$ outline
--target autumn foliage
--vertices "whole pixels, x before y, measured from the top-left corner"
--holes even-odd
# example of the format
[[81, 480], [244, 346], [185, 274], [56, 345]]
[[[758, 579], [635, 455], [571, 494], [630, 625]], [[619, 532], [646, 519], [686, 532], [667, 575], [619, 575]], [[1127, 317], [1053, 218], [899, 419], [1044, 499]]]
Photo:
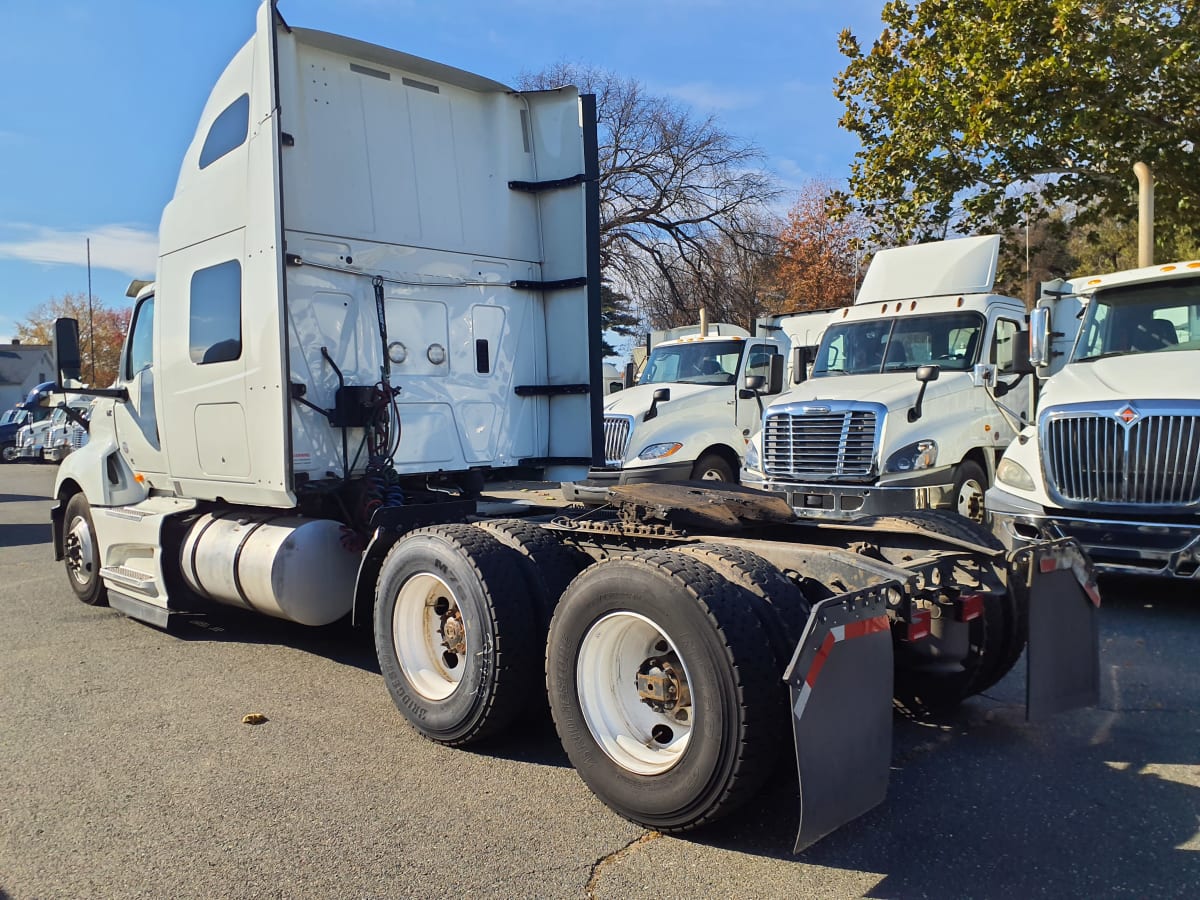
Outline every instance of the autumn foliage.
[[[41, 304], [17, 327], [17, 336], [25, 343], [52, 344], [55, 319], [62, 317], [74, 318], [78, 321], [83, 381], [93, 387], [105, 387], [111, 385], [117, 377], [120, 355], [132, 311], [128, 308], [113, 309], [107, 306], [98, 298], [93, 298], [90, 317], [87, 294], [69, 293]], [[95, 358], [94, 378], [92, 365], [93, 329]]]
[[852, 213], [841, 218], [832, 216], [831, 201], [836, 195], [834, 186], [830, 182], [811, 181], [802, 188], [796, 201], [789, 211], [779, 236], [775, 264], [774, 288], [765, 312], [786, 312], [837, 307], [851, 303], [859, 281], [864, 227], [859, 217]]

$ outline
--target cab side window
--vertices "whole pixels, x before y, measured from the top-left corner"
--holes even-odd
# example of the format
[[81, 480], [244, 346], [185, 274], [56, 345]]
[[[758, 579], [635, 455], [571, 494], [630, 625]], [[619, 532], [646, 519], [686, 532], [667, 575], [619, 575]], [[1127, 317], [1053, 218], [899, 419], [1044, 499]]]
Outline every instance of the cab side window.
[[190, 300], [189, 351], [193, 363], [203, 365], [240, 359], [242, 349], [241, 310], [241, 265], [236, 259], [195, 271], [191, 279]]
[[1012, 374], [1015, 369], [1014, 347], [1015, 343], [1015, 338], [1020, 328], [1019, 324], [1010, 320], [998, 319], [996, 325], [991, 351], [990, 361], [996, 365], [998, 375]]
[[128, 353], [125, 364], [124, 378], [129, 381], [140, 372], [153, 366], [153, 341], [154, 297], [148, 297], [136, 308], [130, 330], [130, 336], [128, 342]]
[[199, 161], [199, 168], [204, 169], [244, 143], [248, 133], [249, 99], [248, 94], [243, 94], [218, 115], [212, 124], [201, 151]]

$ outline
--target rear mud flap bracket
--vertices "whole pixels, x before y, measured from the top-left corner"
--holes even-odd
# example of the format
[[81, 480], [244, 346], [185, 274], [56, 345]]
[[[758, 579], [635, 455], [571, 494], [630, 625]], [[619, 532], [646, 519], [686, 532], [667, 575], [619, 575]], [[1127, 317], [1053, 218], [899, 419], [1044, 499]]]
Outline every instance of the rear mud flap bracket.
[[888, 615], [887, 594], [896, 585], [888, 583], [826, 599], [815, 605], [785, 675], [790, 688], [793, 729], [800, 788], [800, 825], [794, 852], [800, 852], [834, 830], [880, 804], [886, 797], [891, 762], [893, 714], [893, 647]]

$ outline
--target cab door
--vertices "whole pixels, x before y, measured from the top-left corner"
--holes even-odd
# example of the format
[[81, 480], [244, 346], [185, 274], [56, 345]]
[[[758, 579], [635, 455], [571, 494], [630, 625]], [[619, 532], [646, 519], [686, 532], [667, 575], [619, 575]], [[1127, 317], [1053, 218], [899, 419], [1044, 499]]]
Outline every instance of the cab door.
[[156, 409], [156, 378], [158, 370], [155, 358], [154, 321], [155, 297], [151, 295], [141, 299], [134, 310], [129, 333], [122, 356], [120, 378], [128, 393], [128, 399], [113, 403], [114, 428], [121, 453], [135, 473], [144, 474], [152, 486], [167, 487], [155, 481], [164, 481], [167, 469]]

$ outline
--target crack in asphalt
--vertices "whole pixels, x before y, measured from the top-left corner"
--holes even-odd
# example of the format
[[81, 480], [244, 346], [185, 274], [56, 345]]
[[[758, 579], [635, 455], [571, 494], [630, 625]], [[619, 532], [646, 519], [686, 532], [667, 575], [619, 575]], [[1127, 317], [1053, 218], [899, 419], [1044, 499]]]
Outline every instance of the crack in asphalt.
[[598, 858], [591, 868], [588, 880], [585, 886], [585, 897], [592, 900], [596, 897], [596, 887], [603, 870], [644, 844], [654, 841], [662, 836], [660, 832], [654, 831], [647, 831], [617, 850], [605, 856]]

